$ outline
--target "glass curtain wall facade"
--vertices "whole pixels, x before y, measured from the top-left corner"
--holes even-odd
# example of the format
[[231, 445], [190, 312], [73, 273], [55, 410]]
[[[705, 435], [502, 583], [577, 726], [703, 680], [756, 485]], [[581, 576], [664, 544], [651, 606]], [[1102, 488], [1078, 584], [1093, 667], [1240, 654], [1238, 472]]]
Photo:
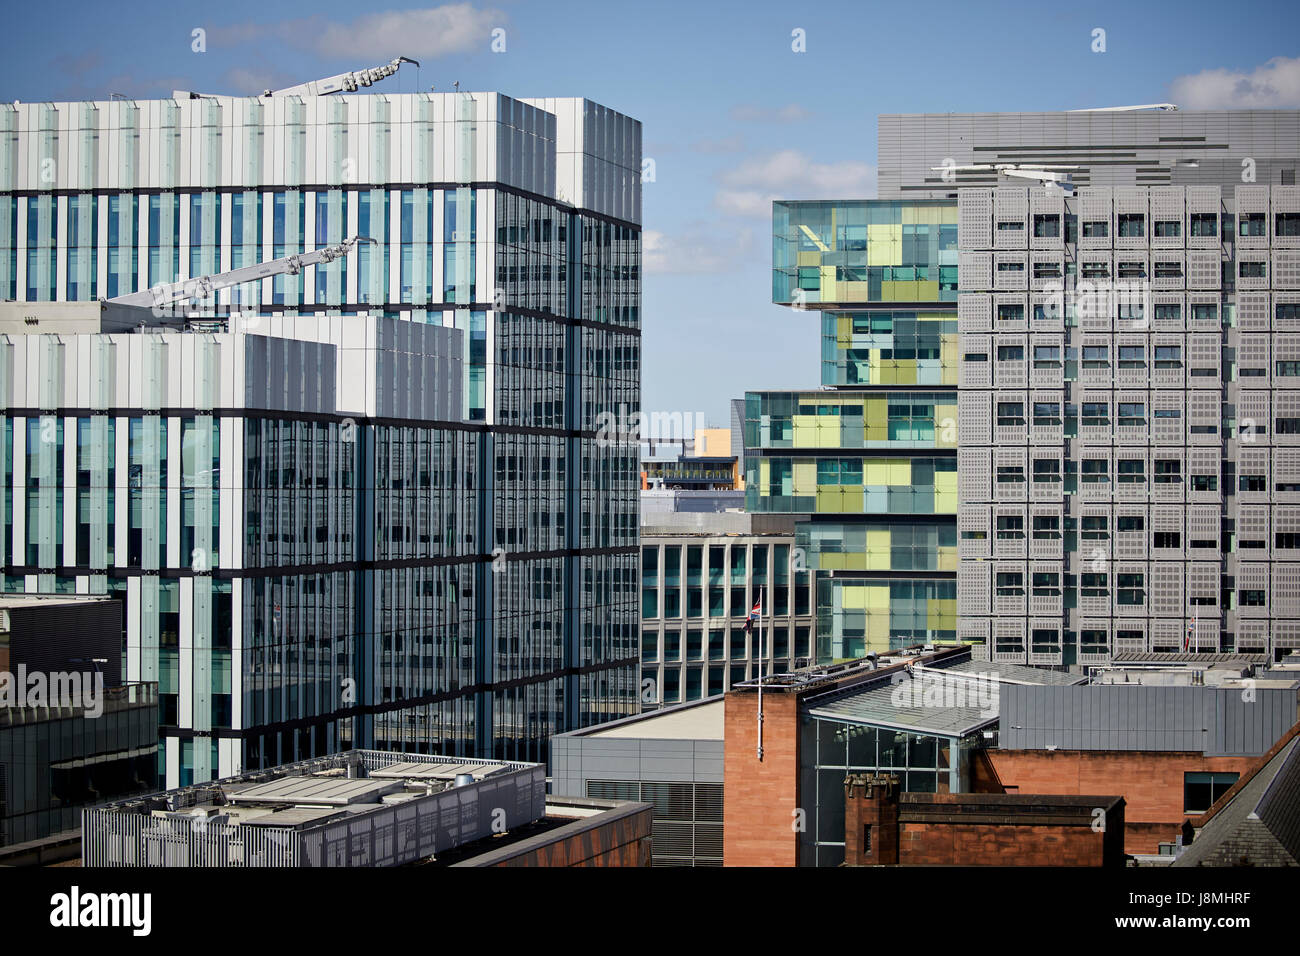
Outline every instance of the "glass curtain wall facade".
[[[801, 569], [790, 536], [703, 535], [647, 536], [642, 538], [641, 619], [642, 707], [666, 706], [724, 693], [735, 683], [757, 677], [765, 653], [771, 673], [783, 673], [813, 662], [813, 595], [810, 572]], [[751, 608], [766, 594], [763, 620], [747, 634], [744, 627]]]
[[[11, 590], [110, 590], [127, 597], [126, 645], [139, 670], [158, 667], [165, 717], [186, 734], [164, 742], [167, 785], [310, 756], [339, 746], [420, 747], [513, 760], [545, 760], [549, 735], [637, 710], [639, 452], [635, 441], [596, 441], [602, 413], [631, 420], [640, 407], [640, 125], [589, 100], [516, 100], [495, 93], [35, 104], [0, 107], [0, 285], [22, 301], [85, 300], [302, 252], [357, 234], [375, 239], [352, 254], [295, 275], [229, 289], [187, 311], [194, 316], [382, 316], [462, 331], [463, 392], [449, 421], [211, 415], [187, 402], [86, 416], [53, 397], [36, 409], [10, 400], [5, 423], [9, 533], [3, 586]], [[342, 722], [337, 704], [308, 688], [358, 675], [380, 683], [362, 728]], [[231, 536], [212, 496], [238, 475], [248, 481], [248, 525]], [[239, 695], [250, 694], [243, 719], [281, 728], [268, 737], [236, 722], [228, 751], [216, 745]], [[246, 591], [222, 579], [238, 559], [267, 569]], [[204, 633], [212, 671], [197, 677], [189, 633]], [[230, 620], [244, 621], [250, 642], [241, 656], [230, 647]], [[198, 553], [215, 573], [199, 587], [188, 571]], [[213, 685], [187, 703], [187, 688], [210, 677]], [[53, 418], [50, 442], [40, 432], [42, 415]]]
[[957, 203], [925, 201], [776, 202], [773, 214], [773, 300], [797, 309], [820, 308], [821, 390], [746, 393], [745, 422], [746, 510], [797, 514], [796, 546], [815, 575], [816, 660], [826, 663], [922, 642], [956, 639], [957, 392], [959, 356], [957, 325]]
[[845, 779], [849, 774], [874, 773], [897, 775], [902, 791], [925, 793], [966, 791], [970, 753], [984, 744], [981, 732], [960, 737], [909, 732], [883, 726], [835, 720], [803, 713], [800, 717], [800, 795], [810, 824], [800, 833], [800, 866], [839, 866], [844, 862]]

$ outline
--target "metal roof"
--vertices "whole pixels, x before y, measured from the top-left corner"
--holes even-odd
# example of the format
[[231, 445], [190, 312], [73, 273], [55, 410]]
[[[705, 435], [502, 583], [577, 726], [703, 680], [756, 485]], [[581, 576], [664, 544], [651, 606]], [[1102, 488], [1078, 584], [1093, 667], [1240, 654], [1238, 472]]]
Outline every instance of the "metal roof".
[[460, 774], [470, 774], [476, 781], [505, 768], [499, 763], [468, 762], [464, 763], [424, 763], [402, 762], [369, 772], [369, 778], [404, 779], [408, 780], [425, 779], [450, 781]]
[[[1080, 675], [1014, 664], [966, 660], [944, 667], [940, 658], [939, 667], [920, 660], [914, 664], [906, 682], [900, 683], [902, 672], [894, 672], [888, 682], [875, 682], [861, 690], [823, 696], [822, 702], [812, 701], [808, 711], [813, 716], [940, 736], [961, 737], [997, 723], [999, 710], [998, 697], [1003, 684], [1055, 686], [1086, 684], [1086, 678]], [[929, 700], [936, 692], [946, 705], [930, 704]], [[984, 685], [991, 677], [999, 693]]]
[[1230, 664], [1250, 664], [1258, 666], [1267, 664], [1272, 660], [1268, 654], [1240, 653], [1201, 653], [1179, 652], [1119, 652], [1112, 655], [1111, 664], [1141, 663], [1146, 664], [1200, 664], [1207, 665]]
[[355, 803], [378, 803], [383, 795], [402, 789], [402, 780], [312, 776], [288, 776], [235, 791], [227, 794], [231, 803], [296, 804], [342, 806]]
[[897, 685], [883, 684], [824, 703], [807, 711], [812, 716], [937, 736], [960, 737], [965, 736], [997, 722], [997, 715], [989, 716], [985, 710], [977, 706], [959, 706], [945, 707], [898, 705], [893, 698]]
[[722, 696], [715, 696], [698, 705], [668, 708], [657, 712], [649, 712], [629, 720], [600, 726], [585, 735], [590, 737], [695, 740], [720, 740], [724, 738], [724, 726], [725, 704]]
[[974, 677], [993, 674], [999, 682], [1003, 683], [1060, 686], [1069, 686], [1087, 683], [1087, 678], [1082, 675], [1010, 663], [966, 660], [950, 666], [923, 666], [923, 670], [964, 674]]

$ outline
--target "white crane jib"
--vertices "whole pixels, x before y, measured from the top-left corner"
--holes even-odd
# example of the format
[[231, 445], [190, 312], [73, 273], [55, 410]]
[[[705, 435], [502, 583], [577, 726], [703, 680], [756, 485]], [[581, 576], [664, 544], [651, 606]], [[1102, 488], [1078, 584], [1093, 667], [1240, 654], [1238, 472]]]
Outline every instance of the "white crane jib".
[[[344, 73], [278, 90], [264, 90], [258, 98], [274, 98], [291, 96], [308, 97], [326, 95], [341, 92], [345, 93], [354, 92], [363, 87], [367, 87], [397, 72], [403, 62], [420, 67], [419, 61], [400, 55], [388, 63], [374, 68]], [[176, 90], [173, 94], [173, 99], [214, 99], [220, 101], [229, 101], [237, 98], [222, 94], [206, 94]]]
[[1158, 103], [1156, 104], [1146, 104], [1112, 107], [1092, 108], [1071, 110], [1067, 112], [1127, 112], [1152, 110], [1166, 112], [1178, 111], [1179, 107], [1175, 104], [1167, 103]]
[[248, 266], [213, 275], [159, 284], [151, 288], [109, 299], [109, 303], [158, 308], [189, 299], [206, 299], [222, 289], [283, 274], [298, 275], [304, 267], [327, 262], [345, 256], [357, 242], [375, 242], [372, 238], [356, 236], [335, 245]]
[[937, 167], [931, 167], [931, 171], [940, 171], [948, 175], [960, 172], [984, 172], [995, 171], [1002, 176], [1034, 180], [1045, 185], [1055, 185], [1065, 189], [1074, 189], [1069, 171], [1082, 168], [1078, 165], [1012, 163], [992, 164], [948, 165]]
[[397, 72], [403, 62], [420, 67], [418, 61], [405, 57], [399, 56], [387, 64], [371, 69], [345, 73], [278, 90], [266, 90], [260, 96], [265, 97], [296, 96], [318, 96], [341, 92], [354, 92], [361, 87], [367, 87]]

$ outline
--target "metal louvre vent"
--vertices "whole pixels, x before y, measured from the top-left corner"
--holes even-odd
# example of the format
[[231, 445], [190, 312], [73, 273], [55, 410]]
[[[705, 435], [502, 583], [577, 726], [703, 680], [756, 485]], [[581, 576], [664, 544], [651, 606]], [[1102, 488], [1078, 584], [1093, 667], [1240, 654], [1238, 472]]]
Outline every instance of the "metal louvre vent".
[[[695, 784], [695, 820], [700, 821], [715, 821], [719, 823], [723, 821], [723, 784]], [[707, 829], [700, 826], [700, 830]]]
[[587, 796], [591, 798], [640, 801], [640, 784], [635, 781], [628, 782], [618, 781], [588, 780], [587, 785]]
[[697, 865], [706, 860], [716, 860], [721, 863], [723, 855], [723, 830], [722, 823], [716, 824], [698, 824], [695, 828], [695, 852]]
[[653, 805], [652, 862], [653, 866], [722, 866], [723, 848], [722, 824], [723, 816], [723, 785], [718, 783], [587, 780], [586, 793], [589, 798], [639, 800]]
[[669, 823], [656, 820], [652, 828], [652, 841], [653, 855], [657, 863], [662, 858], [670, 865], [674, 862], [689, 863], [693, 855], [694, 846], [692, 825], [688, 823]]
[[642, 800], [652, 803], [654, 807], [655, 820], [690, 821], [694, 819], [693, 792], [693, 785], [685, 783], [642, 782]]

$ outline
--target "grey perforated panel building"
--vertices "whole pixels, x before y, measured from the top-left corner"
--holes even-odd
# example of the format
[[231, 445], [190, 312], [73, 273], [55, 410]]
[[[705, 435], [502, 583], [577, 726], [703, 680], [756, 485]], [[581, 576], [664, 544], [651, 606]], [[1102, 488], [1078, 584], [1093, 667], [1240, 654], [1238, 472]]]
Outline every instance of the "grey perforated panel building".
[[[956, 199], [959, 210], [959, 637], [986, 644], [995, 660], [1041, 664], [1097, 663], [1118, 651], [1226, 650], [1273, 653], [1300, 645], [1300, 343], [1300, 196], [1294, 182], [1300, 146], [1300, 111], [1112, 112], [881, 116], [879, 130], [881, 197]], [[998, 163], [1071, 165], [1074, 194], [998, 175]]]

